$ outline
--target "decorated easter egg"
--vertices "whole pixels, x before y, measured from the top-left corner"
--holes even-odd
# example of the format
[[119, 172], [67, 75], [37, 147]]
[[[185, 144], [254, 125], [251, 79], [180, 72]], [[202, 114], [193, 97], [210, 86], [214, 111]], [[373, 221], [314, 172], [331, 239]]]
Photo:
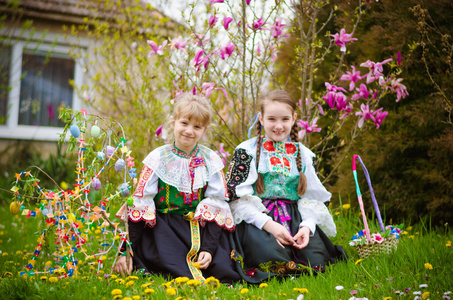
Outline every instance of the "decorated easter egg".
[[105, 156], [106, 155], [102, 152], [97, 152], [97, 158], [101, 160], [104, 160]]
[[92, 188], [97, 191], [98, 190], [101, 188], [101, 180], [100, 182], [99, 178], [95, 177], [92, 182]]
[[91, 128], [91, 135], [93, 138], [97, 138], [99, 137], [101, 132], [100, 128], [97, 125], [93, 125]]
[[21, 206], [19, 202], [15, 201], [13, 201], [10, 205], [10, 210], [11, 214], [15, 215], [19, 213], [20, 209], [20, 205]]
[[134, 202], [133, 197], [128, 197], [127, 201], [127, 205], [130, 206], [130, 207], [134, 205]]
[[113, 156], [114, 152], [115, 152], [115, 148], [111, 146], [107, 146], [105, 152], [106, 155], [110, 157]]
[[70, 221], [74, 222], [76, 219], [75, 215], [73, 213], [69, 213], [71, 214], [67, 214], [69, 215], [67, 216]]
[[120, 185], [119, 185], [117, 189], [120, 192], [121, 196], [129, 196], [130, 194], [130, 185], [129, 187], [128, 183], [124, 183]]
[[78, 126], [74, 124], [75, 125], [71, 125], [69, 131], [70, 129], [70, 133], [76, 138], [78, 138], [80, 135], [80, 131]]
[[126, 166], [126, 162], [122, 159], [118, 159], [115, 164], [115, 171], [119, 172], [124, 170]]

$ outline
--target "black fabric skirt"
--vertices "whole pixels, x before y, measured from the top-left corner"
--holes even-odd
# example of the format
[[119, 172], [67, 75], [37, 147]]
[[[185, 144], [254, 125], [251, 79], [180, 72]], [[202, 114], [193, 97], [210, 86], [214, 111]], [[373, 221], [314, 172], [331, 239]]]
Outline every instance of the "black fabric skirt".
[[[146, 226], [144, 220], [136, 223], [129, 221], [130, 231], [134, 232], [134, 227], [139, 226], [135, 231], [142, 232], [142, 236], [131, 246], [134, 252], [133, 263], [136, 270], [141, 270], [146, 274], [150, 273], [159, 274], [169, 278], [184, 277], [193, 278], [186, 261], [187, 255], [191, 247], [191, 242], [190, 223], [184, 219], [182, 215], [172, 214], [164, 214], [156, 211], [156, 225], [152, 228]], [[222, 229], [218, 231], [219, 233], [218, 245], [212, 255], [212, 261], [208, 268], [201, 270], [204, 277], [207, 278], [213, 276], [223, 283], [229, 283], [240, 280], [240, 276], [235, 269], [234, 264], [230, 257], [231, 252], [228, 237], [228, 232]], [[219, 226], [212, 222], [207, 222], [204, 227], [200, 226], [200, 234], [202, 246], [203, 246], [203, 237], [210, 226]]]
[[[258, 283], [276, 276], [288, 277], [289, 276], [296, 276], [313, 272], [324, 271], [325, 266], [347, 258], [346, 254], [341, 246], [335, 246], [321, 229], [317, 227], [314, 235], [310, 237], [309, 244], [304, 249], [300, 250], [290, 246], [281, 247], [277, 242], [273, 235], [269, 233], [243, 221], [236, 225], [236, 230], [230, 236], [230, 243], [234, 253], [235, 266], [244, 281], [251, 283]], [[300, 224], [302, 220], [297, 206], [297, 202], [293, 202], [285, 205], [291, 220], [287, 221], [293, 236], [297, 233]], [[273, 218], [273, 210], [267, 214]]]

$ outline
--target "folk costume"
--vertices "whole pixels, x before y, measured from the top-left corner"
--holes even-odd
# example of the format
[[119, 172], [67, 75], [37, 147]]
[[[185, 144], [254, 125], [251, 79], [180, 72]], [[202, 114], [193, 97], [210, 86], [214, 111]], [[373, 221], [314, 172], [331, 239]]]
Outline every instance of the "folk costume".
[[[235, 227], [227, 200], [228, 196], [223, 171], [223, 162], [215, 152], [204, 146], [198, 145], [188, 154], [178, 149], [173, 144], [160, 147], [151, 152], [143, 161], [144, 165], [133, 198], [134, 202], [132, 206], [125, 205], [118, 211], [117, 216], [123, 218], [127, 213], [128, 218], [129, 232], [133, 253], [133, 263], [136, 269], [146, 273], [157, 273], [165, 276], [194, 278], [203, 281], [205, 277], [214, 276], [222, 282], [228, 283], [240, 279], [230, 258], [230, 248], [226, 231], [233, 231]], [[212, 261], [207, 269], [200, 270], [194, 264], [200, 251], [208, 251], [212, 256]]]
[[[284, 142], [277, 142], [267, 139], [263, 140], [258, 168], [256, 162], [257, 137], [255, 137], [240, 144], [235, 150], [227, 176], [227, 187], [230, 198], [230, 205], [236, 226], [236, 230], [231, 236], [230, 241], [237, 269], [243, 279], [251, 283], [257, 283], [277, 275], [288, 276], [299, 275], [308, 272], [309, 267], [316, 271], [323, 271], [326, 265], [346, 257], [342, 247], [333, 245], [327, 236], [336, 236], [336, 227], [334, 221], [325, 204], [330, 201], [331, 195], [322, 184], [317, 176], [313, 163], [314, 153], [300, 143]], [[271, 219], [283, 225], [294, 236], [302, 226], [307, 226], [311, 230], [309, 244], [304, 249], [300, 250], [288, 245], [283, 248], [278, 244], [274, 236], [262, 229], [265, 223]], [[302, 161], [302, 169], [307, 179], [307, 188], [305, 194], [301, 196], [297, 195], [297, 188], [299, 181], [299, 172], [296, 160], [297, 155], [301, 155]], [[254, 186], [258, 176], [258, 172], [262, 174], [265, 185], [263, 194], [256, 195]]]

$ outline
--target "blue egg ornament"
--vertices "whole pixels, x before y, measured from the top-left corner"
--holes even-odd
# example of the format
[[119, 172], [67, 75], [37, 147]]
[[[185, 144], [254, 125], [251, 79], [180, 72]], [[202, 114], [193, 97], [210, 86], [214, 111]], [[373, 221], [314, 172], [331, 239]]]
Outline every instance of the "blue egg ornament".
[[80, 130], [78, 126], [74, 124], [75, 125], [71, 125], [69, 130], [73, 137], [78, 138], [80, 135]]

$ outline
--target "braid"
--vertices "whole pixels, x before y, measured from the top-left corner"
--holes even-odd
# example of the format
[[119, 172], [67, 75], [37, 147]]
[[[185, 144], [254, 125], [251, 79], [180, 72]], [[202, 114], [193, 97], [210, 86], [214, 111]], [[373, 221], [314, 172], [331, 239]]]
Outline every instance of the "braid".
[[[302, 154], [302, 150], [299, 146], [299, 153], [296, 158], [297, 168], [299, 172], [299, 181], [297, 189], [297, 193], [300, 197], [301, 196], [305, 193], [307, 186], [307, 180], [305, 174], [303, 173], [302, 166], [302, 158], [301, 160]], [[297, 125], [295, 122], [291, 129], [290, 136], [292, 142], [298, 142]]]
[[257, 141], [256, 158], [256, 167], [258, 175], [257, 182], [256, 180], [255, 186], [255, 190], [257, 195], [261, 195], [264, 191], [264, 181], [262, 176], [258, 171], [259, 164], [261, 151], [262, 141], [261, 131], [262, 127], [261, 123], [258, 121], [256, 124]]

